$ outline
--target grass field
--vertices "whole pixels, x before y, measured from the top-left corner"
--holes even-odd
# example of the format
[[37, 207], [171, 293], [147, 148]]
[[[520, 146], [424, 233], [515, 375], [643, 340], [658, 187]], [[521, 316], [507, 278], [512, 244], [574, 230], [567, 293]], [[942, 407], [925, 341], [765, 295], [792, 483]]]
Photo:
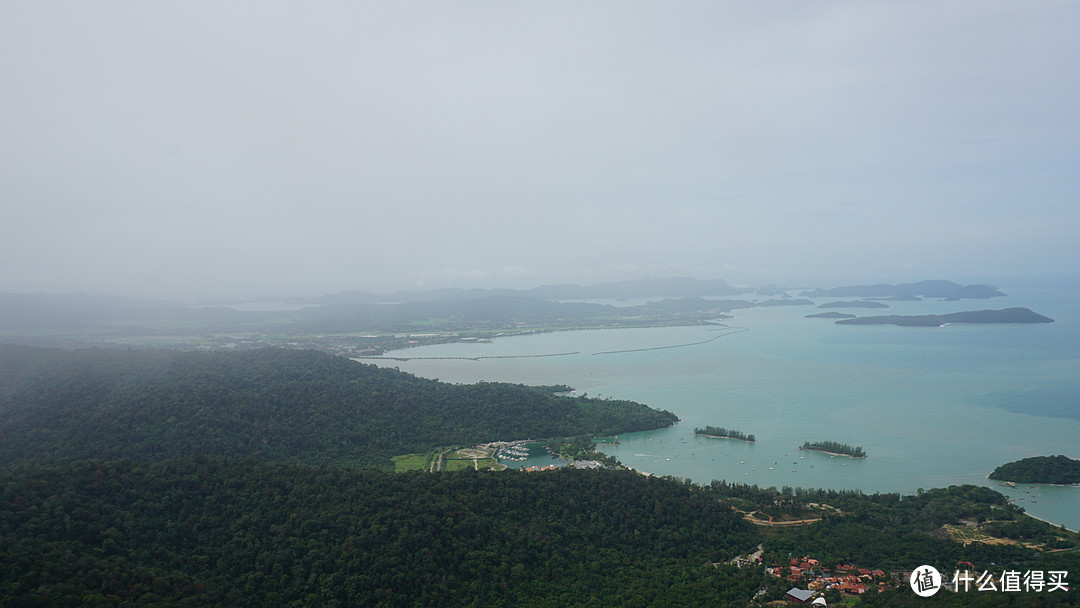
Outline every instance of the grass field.
[[424, 454], [407, 454], [393, 457], [394, 466], [396, 472], [403, 472], [415, 470], [421, 470], [425, 471], [429, 470], [431, 461], [433, 454], [428, 453]]
[[406, 454], [393, 457], [395, 472], [402, 472], [419, 470], [424, 471], [432, 471], [432, 464], [438, 461], [441, 453], [442, 471], [452, 471], [477, 468], [499, 470], [506, 469], [505, 465], [500, 464], [493, 458], [493, 450], [488, 448], [463, 448], [459, 450], [441, 448], [431, 452]]

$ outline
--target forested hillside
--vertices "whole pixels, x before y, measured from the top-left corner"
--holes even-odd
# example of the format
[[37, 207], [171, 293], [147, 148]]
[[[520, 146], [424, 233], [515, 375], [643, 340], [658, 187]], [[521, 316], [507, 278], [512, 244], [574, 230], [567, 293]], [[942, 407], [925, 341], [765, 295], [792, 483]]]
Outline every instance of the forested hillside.
[[[474, 471], [396, 474], [372, 469], [289, 465], [201, 456], [155, 461], [59, 461], [0, 466], [0, 606], [473, 606], [477, 607], [670, 606], [747, 606], [760, 590], [760, 603], [781, 598], [792, 583], [765, 575], [761, 566], [736, 567], [725, 562], [765, 541], [765, 564], [786, 563], [789, 557], [813, 556], [829, 567], [841, 563], [903, 571], [928, 562], [946, 571], [964, 559], [978, 569], [1033, 569], [1077, 571], [1080, 565], [1076, 551], [1052, 553], [1021, 545], [980, 542], [963, 545], [942, 532], [944, 526], [975, 520], [1016, 527], [1011, 535], [1038, 544], [1048, 541], [1075, 548], [1077, 536], [1022, 516], [1001, 495], [986, 488], [959, 486], [905, 497], [842, 491], [761, 488], [717, 482], [702, 486], [625, 471], [564, 469], [539, 473]], [[798, 512], [824, 502], [830, 505], [820, 523], [781, 530], [752, 527], [732, 506]], [[1072, 593], [941, 595], [924, 605], [1071, 605]], [[895, 591], [863, 596], [867, 606], [889, 605], [915, 597], [900, 583]]]
[[[269, 349], [242, 352], [68, 351], [0, 345], [0, 573], [0, 606], [515, 606], [743, 606], [781, 599], [793, 582], [766, 575], [762, 566], [730, 566], [727, 561], [762, 544], [767, 565], [802, 556], [901, 571], [927, 562], [945, 570], [962, 560], [981, 568], [1034, 568], [1080, 571], [1077, 535], [1022, 515], [997, 492], [968, 485], [934, 490], [910, 497], [844, 491], [760, 488], [723, 482], [701, 485], [624, 470], [488, 471], [395, 474], [384, 470], [393, 454], [486, 440], [623, 432], [672, 424], [675, 416], [634, 403], [555, 396], [562, 387], [530, 387], [502, 384], [450, 385], [311, 351]], [[868, 607], [908, 601], [912, 595], [893, 577], [879, 583], [900, 588], [862, 596]], [[997, 605], [994, 596], [963, 597], [940, 595], [925, 605]], [[1073, 594], [1037, 594], [1039, 605], [1068, 605]], [[798, 526], [758, 527], [749, 523], [776, 518]]]
[[0, 468], [0, 600], [0, 605], [331, 606], [693, 606], [744, 605], [764, 581], [761, 569], [704, 566], [751, 550], [759, 540], [755, 529], [701, 488], [626, 471], [399, 473], [337, 467], [304, 467], [198, 457], [147, 464], [74, 462]]
[[620, 433], [664, 427], [676, 422], [676, 416], [632, 402], [564, 397], [539, 388], [497, 383], [453, 385], [311, 351], [274, 349], [240, 352], [117, 351], [95, 349], [67, 351], [0, 344], [0, 464], [38, 458], [122, 458], [155, 459], [206, 454], [279, 462], [355, 464], [388, 467], [393, 455], [445, 445], [470, 444], [483, 441]]
[[1080, 460], [1072, 459], [1062, 455], [1042, 456], [1026, 458], [999, 466], [989, 475], [989, 479], [1026, 483], [1067, 484], [1080, 484]]
[[[960, 560], [982, 563], [1012, 563], [1033, 559], [1037, 553], [1019, 545], [973, 543], [964, 547], [941, 532], [943, 526], [965, 520], [975, 522], [995, 521], [994, 530], [1029, 520], [1001, 494], [985, 487], [967, 485], [935, 489], [912, 496], [893, 494], [864, 495], [857, 493], [810, 492], [800, 499], [807, 502], [824, 500], [848, 515], [827, 517], [816, 525], [794, 529], [784, 536], [770, 540], [766, 547], [774, 554], [815, 554], [829, 564], [842, 563], [872, 564], [887, 570], [911, 569], [913, 560], [947, 569]], [[1034, 523], [1031, 534], [1048, 534], [1040, 540], [1053, 542], [1047, 526]], [[1013, 538], [1025, 538], [1014, 533]]]

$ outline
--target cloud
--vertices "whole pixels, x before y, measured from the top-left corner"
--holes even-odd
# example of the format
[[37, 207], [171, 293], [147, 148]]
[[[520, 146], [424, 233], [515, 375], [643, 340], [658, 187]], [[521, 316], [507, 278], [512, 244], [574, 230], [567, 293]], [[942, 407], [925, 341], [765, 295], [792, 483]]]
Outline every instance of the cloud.
[[[1080, 46], [1072, 30], [1080, 11], [1074, 3], [880, 4], [828, 0], [814, 3], [592, 3], [403, 5], [366, 2], [300, 8], [285, 1], [125, 5], [106, 1], [90, 7], [7, 4], [0, 7], [0, 74], [7, 91], [0, 114], [0, 191], [7, 212], [0, 228], [1, 276], [52, 277], [0, 282], [0, 289], [125, 289], [133, 295], [213, 297], [393, 288], [416, 280], [431, 284], [602, 281], [670, 271], [753, 282], [757, 268], [770, 268], [770, 280], [837, 264], [862, 278], [933, 253], [943, 226], [959, 226], [981, 217], [997, 226], [1025, 225], [1034, 203], [1074, 209], [1080, 183], [1071, 161], [1078, 156]], [[1044, 261], [1078, 258], [1075, 214], [1065, 214], [1037, 240], [1038, 224], [1004, 241], [993, 230], [970, 234], [963, 257], [936, 252], [947, 273], [1025, 272], [1040, 251]]]

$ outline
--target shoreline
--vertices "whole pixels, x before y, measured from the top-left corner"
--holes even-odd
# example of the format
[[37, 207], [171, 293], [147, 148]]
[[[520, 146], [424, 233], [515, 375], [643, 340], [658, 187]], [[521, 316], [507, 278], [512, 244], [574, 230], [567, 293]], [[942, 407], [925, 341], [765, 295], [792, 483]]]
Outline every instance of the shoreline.
[[[912, 494], [915, 488], [926, 485], [933, 486], [948, 486], [956, 481], [942, 481], [938, 483], [921, 479], [921, 475], [914, 475], [911, 469], [900, 465], [904, 459], [893, 458], [892, 445], [887, 445], [890, 449], [890, 457], [887, 462], [883, 462], [876, 464], [867, 465], [870, 469], [861, 469], [851, 470], [850, 464], [842, 467], [843, 462], [834, 464], [824, 462], [816, 464], [830, 465], [825, 469], [820, 466], [815, 469], [808, 469], [806, 473], [813, 472], [815, 476], [811, 477], [803, 476], [804, 466], [798, 466], [800, 477], [793, 474], [789, 477], [787, 470], [780, 471], [783, 475], [783, 480], [773, 471], [767, 472], [776, 475], [776, 478], [767, 478], [759, 466], [759, 473], [751, 472], [751, 476], [757, 475], [757, 482], [766, 485], [779, 485], [785, 482], [792, 486], [801, 485], [828, 488], [837, 488], [856, 487], [867, 493], [898, 491], [902, 494]], [[663, 463], [663, 458], [658, 459], [666, 466], [653, 466], [652, 459], [648, 459], [648, 465], [643, 461], [639, 463], [636, 457], [632, 458], [628, 457], [625, 460], [634, 462], [638, 468], [647, 469], [652, 468], [654, 473], [659, 472], [676, 475], [685, 476], [699, 483], [705, 483], [713, 477], [730, 479], [743, 478], [743, 471], [737, 467], [738, 461], [729, 462], [725, 459], [722, 463], [719, 457], [729, 450], [733, 456], [744, 454], [740, 448], [727, 448], [722, 444], [713, 444], [708, 441], [703, 444], [698, 444], [699, 448], [707, 448], [717, 456], [715, 465], [718, 472], [712, 473], [709, 463], [710, 454], [699, 450], [696, 456], [696, 460], [691, 460], [686, 452], [682, 452], [679, 459], [672, 457], [670, 462]], [[565, 339], [537, 342], [545, 348], [531, 346], [531, 342], [527, 343], [522, 341], [523, 345], [512, 350], [507, 347], [506, 352], [525, 352], [554, 353], [562, 351], [583, 351], [574, 357], [585, 359], [596, 359], [590, 356], [593, 352], [614, 350], [624, 344], [632, 346], [639, 342], [636, 334], [631, 334], [624, 338], [607, 337], [602, 334], [614, 334], [615, 332], [608, 332], [596, 331], [596, 336], [587, 340]], [[696, 402], [692, 402], [688, 405], [681, 405], [667, 408], [680, 415], [680, 417], [691, 421], [681, 423], [679, 432], [663, 437], [668, 443], [676, 446], [675, 451], [682, 451], [678, 448], [686, 448], [679, 442], [679, 436], [690, 435], [693, 426], [703, 426], [708, 420], [707, 412], [711, 416], [711, 410], [702, 409], [698, 411], [699, 406]], [[416, 367], [428, 371], [429, 375], [434, 377], [449, 374], [460, 373], [464, 376], [468, 376], [470, 381], [476, 381], [471, 376], [482, 377], [488, 380], [502, 380], [502, 374], [517, 374], [516, 369], [508, 372], [505, 368], [492, 366], [490, 373], [487, 367], [477, 367], [482, 371], [473, 373], [470, 369], [464, 372], [457, 372], [456, 368], [446, 366], [450, 371], [443, 372], [443, 365], [432, 365], [429, 367]], [[683, 331], [675, 330], [669, 331], [663, 330], [654, 337], [650, 334], [642, 334], [640, 341], [648, 343], [671, 344], [683, 341], [676, 338], [668, 338], [679, 336], [692, 336], [685, 342], [694, 342], [693, 336], [701, 335], [702, 339], [725, 333], [729, 330], [723, 330], [713, 333], [699, 333], [688, 329]], [[529, 366], [536, 364], [545, 366], [543, 372], [545, 381], [551, 376], [551, 380], [571, 384], [575, 383], [558, 373], [550, 372], [547, 366], [551, 365], [550, 369], [560, 370], [570, 364], [554, 359], [518, 359], [523, 365], [530, 361]], [[1038, 503], [1029, 506], [1033, 508], [1043, 507], [1047, 509], [1047, 503], [1056, 508], [1058, 503], [1065, 505], [1065, 511], [1071, 511], [1072, 507], [1080, 497], [1076, 492], [1058, 491], [1052, 495], [1056, 498], [1044, 500], [1037, 498]], [[616, 454], [635, 452], [639, 451], [643, 452], [656, 453], [646, 448], [638, 449], [636, 443], [633, 449], [626, 449], [633, 440], [633, 436], [629, 435], [625, 437], [620, 437], [624, 444], [620, 449], [606, 446], [597, 446], [605, 451]], [[764, 462], [764, 455], [771, 451], [775, 446], [783, 452], [783, 444], [796, 445], [797, 450], [803, 438], [794, 437], [799, 441], [788, 440], [779, 442], [775, 445], [763, 436], [763, 448], [770, 448], [764, 453], [750, 452], [745, 455], [759, 454]], [[892, 474], [898, 479], [903, 480], [895, 482], [895, 487], [888, 482], [878, 479], [874, 473], [879, 468]], [[626, 383], [621, 375], [614, 375], [609, 379], [612, 386], [619, 385], [622, 389]], [[1060, 522], [1068, 521], [1073, 528], [1077, 528], [1078, 524], [1074, 518], [1064, 514], [1056, 517]], [[681, 360], [684, 355], [674, 356], [680, 351], [674, 348], [656, 353], [669, 353], [673, 360]], [[830, 456], [830, 461], [838, 456], [854, 458], [850, 455], [820, 450], [814, 450]], [[706, 438], [732, 439], [724, 434], [705, 435]], [[422, 354], [416, 351], [398, 351], [398, 354], [409, 356]], [[981, 471], [976, 468], [971, 476], [973, 482], [983, 481], [977, 479], [977, 473]], [[728, 321], [732, 324], [751, 325], [746, 319], [742, 321]], [[756, 340], [753, 332], [745, 336], [738, 337], [739, 342], [752, 337]], [[476, 354], [489, 353], [482, 347], [474, 347]], [[952, 468], [952, 463], [945, 462], [941, 468], [947, 471]], [[462, 348], [461, 353], [473, 355], [473, 349]], [[941, 448], [941, 454], [949, 454], [954, 448]], [[684, 351], [685, 355], [697, 357], [696, 353], [689, 351]], [[758, 421], [761, 417], [756, 414], [748, 420]], [[806, 465], [815, 464], [813, 457], [809, 457]], [[724, 340], [716, 340], [713, 345], [724, 345]], [[578, 372], [572, 368], [573, 375], [568, 378], [577, 378]], [[383, 365], [396, 365], [387, 361], [380, 362], [374, 361]], [[617, 364], [621, 368], [623, 364], [621, 360], [612, 364], [612, 368]], [[656, 437], [655, 441], [661, 441], [661, 434], [649, 436]], [[788, 311], [781, 310], [785, 319], [789, 316]], [[580, 376], [590, 379], [587, 372], [582, 372]], [[492, 348], [490, 352], [503, 352], [503, 347], [497, 350]], [[587, 390], [590, 397], [594, 395], [594, 390]], [[407, 367], [403, 364], [401, 369], [413, 369], [412, 366]], [[685, 430], [686, 435], [682, 435], [683, 427], [692, 427]], [[689, 443], [693, 446], [693, 438], [687, 437]], [[629, 385], [635, 390], [639, 388], [636, 384]], [[997, 485], [992, 481], [987, 481], [987, 485]], [[635, 358], [631, 363], [638, 364], [639, 360]], [[712, 352], [712, 346], [704, 345], [703, 348], [707, 347]], [[851, 481], [838, 481], [838, 479], [845, 480], [850, 477]], [[792, 309], [792, 315], [800, 309]], [[460, 365], [473, 364], [470, 362], [464, 362]], [[601, 389], [605, 395], [610, 391]], [[611, 387], [611, 393], [615, 394], [615, 389]], [[1027, 496], [1021, 492], [1017, 496]], [[657, 402], [651, 402], [655, 408]], [[1000, 490], [1006, 490], [1006, 488], [994, 488]], [[489, 361], [488, 366], [496, 361]], [[880, 457], [886, 456], [875, 452]], [[868, 437], [872, 444], [873, 438]], [[521, 381], [515, 376], [514, 380]], [[641, 400], [649, 403], [648, 399]], [[1056, 519], [1051, 515], [1050, 520]], [[609, 355], [610, 358], [618, 355]], [[882, 432], [878, 429], [873, 432]], [[667, 380], [663, 386], [668, 385]], [[1017, 504], [1024, 505], [1022, 501]], [[862, 459], [868, 458], [867, 454]], [[749, 424], [744, 421], [743, 425]], [[804, 461], [798, 463], [803, 465]]]
[[756, 441], [744, 438], [735, 437], [731, 436], [726, 436], [712, 435], [701, 433], [694, 433], [694, 435], [712, 438], [723, 439], [727, 439], [743, 441], [749, 443], [756, 443]]
[[838, 453], [812, 447], [799, 447], [798, 450], [814, 451], [835, 456], [840, 456], [849, 458], [854, 459], [865, 459], [867, 455], [859, 456], [855, 456], [850, 454]]
[[[1057, 487], [1071, 487], [1080, 488], [1080, 482], [1068, 484], [1049, 483], [1039, 482], [1015, 481], [1009, 480], [993, 479], [988, 473], [986, 479], [1007, 487], [1011, 487], [1015, 488], [1017, 484], [1039, 485]], [[1005, 485], [1010, 484], [1010, 483], [1014, 485], [1010, 486]]]
[[[500, 337], [512, 337], [552, 333], [632, 329], [654, 329], [676, 327], [712, 327], [711, 331], [733, 330], [718, 336], [699, 342], [648, 348], [591, 353], [593, 355], [600, 355], [649, 350], [684, 347], [707, 343], [725, 336], [751, 330], [745, 327], [733, 327], [723, 323], [717, 323], [718, 318], [699, 320], [685, 320], [675, 319], [642, 323], [621, 323], [574, 326], [545, 326], [508, 332], [491, 333], [478, 341], [464, 341], [455, 336], [440, 336], [436, 339], [428, 342], [398, 345], [375, 354], [351, 355], [347, 358], [359, 361], [361, 359], [385, 359], [405, 361], [421, 359], [453, 359], [476, 360], [489, 358], [536, 357], [559, 356], [581, 353], [576, 352], [535, 355], [510, 355], [487, 357], [397, 357], [389, 354], [422, 347], [449, 344], [489, 343]], [[735, 318], [734, 316], [719, 317], [726, 321]], [[311, 347], [316, 350], [324, 350], [317, 347]]]
[[1062, 524], [1058, 524], [1037, 516], [1030, 514], [1025, 508], [1023, 514], [1027, 516], [1042, 522], [1055, 527], [1060, 527], [1070, 532], [1078, 532], [1075, 530], [1069, 529]]

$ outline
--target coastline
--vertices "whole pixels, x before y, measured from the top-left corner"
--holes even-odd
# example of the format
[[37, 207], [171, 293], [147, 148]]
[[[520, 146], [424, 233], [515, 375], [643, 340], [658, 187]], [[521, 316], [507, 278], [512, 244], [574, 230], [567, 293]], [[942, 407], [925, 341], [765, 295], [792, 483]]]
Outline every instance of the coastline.
[[840, 456], [855, 459], [864, 459], [867, 457], [865, 455], [861, 456], [856, 456], [842, 453], [832, 452], [825, 450], [812, 447], [799, 447], [798, 450], [816, 451], [821, 453], [828, 454], [834, 456]]
[[989, 473], [985, 478], [990, 481], [996, 482], [1002, 485], [1013, 484], [1013, 486], [1007, 486], [1010, 487], [1016, 487], [1016, 484], [1040, 485], [1058, 487], [1069, 487], [1080, 488], [1080, 482], [1068, 484], [1047, 483], [1041, 482], [1017, 481], [991, 478]]
[[1062, 527], [1066, 530], [1070, 532], [1078, 532], [1075, 530], [1070, 529], [1061, 524], [1055, 523], [1037, 516], [1031, 514], [1025, 510], [1023, 514], [1027, 516], [1047, 524], [1056, 527]]
[[[776, 385], [778, 390], [791, 390], [784, 373], [800, 374], [809, 370], [800, 362], [787, 364], [788, 344], [782, 340], [768, 341], [773, 335], [758, 331], [782, 320], [793, 333], [784, 337], [808, 342], [821, 336], [833, 336], [834, 329], [827, 323], [818, 328], [811, 319], [802, 320], [800, 307], [736, 311], [742, 318], [727, 323], [752, 326], [755, 330], [732, 338], [742, 344], [750, 344], [778, 360], [776, 372], [759, 365], [757, 359], [736, 365], [724, 365], [736, 345], [728, 346], [723, 339], [689, 349], [671, 349], [654, 352], [665, 357], [657, 363], [681, 365], [685, 357], [693, 357], [686, 366], [686, 373], [695, 383], [691, 385], [678, 376], [654, 378], [650, 372], [647, 378], [640, 370], [650, 371], [653, 360], [645, 353], [605, 356], [621, 358], [610, 363], [610, 373], [595, 379], [586, 357], [596, 351], [610, 351], [654, 344], [689, 343], [717, 335], [679, 329], [664, 329], [637, 337], [633, 331], [558, 332], [527, 340], [482, 348], [454, 350], [452, 354], [552, 353], [578, 351], [582, 353], [561, 361], [557, 359], [488, 360], [484, 362], [416, 362], [402, 365], [401, 369], [433, 377], [452, 378], [460, 382], [475, 382], [478, 378], [533, 383], [561, 382], [582, 387], [591, 397], [598, 391], [606, 395], [643, 394], [669, 396], [677, 406], [667, 408], [683, 418], [676, 432], [646, 435], [655, 439], [652, 443], [636, 445], [635, 436], [623, 437], [619, 455], [636, 452], [661, 453], [650, 449], [663, 439], [672, 461], [653, 464], [652, 459], [624, 457], [625, 462], [654, 473], [684, 476], [700, 483], [707, 483], [714, 478], [753, 480], [763, 485], [817, 486], [828, 488], [856, 487], [865, 492], [891, 492], [910, 493], [914, 488], [930, 485], [946, 486], [954, 482], [929, 483], [925, 477], [942, 471], [951, 473], [955, 466], [974, 481], [993, 468], [981, 454], [984, 450], [993, 453], [1002, 442], [1012, 439], [1026, 452], [1039, 453], [1046, 440], [1057, 445], [1075, 445], [1075, 436], [1068, 433], [1073, 421], [1061, 420], [1059, 424], [1045, 425], [1050, 418], [1015, 417], [1023, 411], [1000, 414], [1012, 422], [1007, 433], [992, 423], [980, 424], [975, 449], [961, 453], [943, 443], [930, 444], [921, 439], [900, 451], [890, 430], [860, 417], [846, 417], [840, 420], [841, 428], [827, 428], [817, 419], [799, 421], [795, 431], [787, 421], [775, 420], [779, 429], [772, 439], [762, 438], [762, 447], [745, 448], [724, 443], [698, 442], [696, 458], [689, 454], [693, 448], [680, 443], [682, 436], [693, 446], [692, 431], [694, 426], [703, 426], [718, 417], [710, 395], [699, 389], [714, 389], [745, 377], [753, 381], [755, 387]], [[791, 473], [789, 468], [768, 472], [766, 467], [773, 464], [772, 448], [779, 448], [781, 454], [793, 444], [796, 450], [809, 433], [839, 440], [859, 438], [875, 455], [874, 463], [843, 466], [844, 460], [836, 461], [833, 453], [828, 461], [800, 460], [793, 454], [800, 465], [798, 473]], [[749, 432], [769, 423], [768, 411], [787, 412], [782, 403], [764, 391], [747, 393], [746, 397], [753, 405], [741, 419], [724, 421]], [[845, 400], [875, 403], [882, 401], [876, 391], [864, 392], [868, 383], [867, 376], [858, 376], [846, 385], [836, 385], [837, 394], [849, 399], [812, 397], [805, 402], [817, 411], [832, 412], [835, 404]], [[1073, 529], [1080, 526], [1072, 507], [1080, 504], [1080, 492], [1059, 491], [1027, 508], [1040, 509], [1062, 508], [1042, 514]], [[824, 373], [848, 373], [850, 346], [846, 341], [842, 347], [827, 340], [813, 344]], [[983, 371], [984, 357], [991, 362], [1012, 361], [1011, 355], [978, 350], [973, 346], [963, 351], [964, 359], [978, 371]], [[994, 337], [1007, 343], [1035, 332], [1041, 334], [1054, 325], [1014, 327], [999, 325]], [[887, 349], [869, 350], [878, 340], [868, 333], [854, 341], [858, 346], [867, 348], [886, 369], [902, 356]], [[971, 387], [966, 377], [942, 379], [941, 390], [955, 391], [959, 395], [977, 394], [980, 389]], [[927, 349], [939, 339], [925, 335], [908, 338], [914, 353], [927, 353], [930, 362], [937, 362], [935, 353]], [[1048, 303], [1031, 307], [1052, 317], [1073, 298], [1062, 297], [1054, 309]], [[1022, 376], [1018, 368], [1001, 369], [1000, 380], [1004, 384]], [[884, 376], [877, 385], [901, 389], [910, 388], [891, 376]], [[451, 353], [450, 346], [443, 350], [398, 351], [405, 356]], [[930, 454], [934, 457], [893, 457], [907, 449]], [[738, 457], [745, 455], [754, 459], [745, 461], [759, 467], [757, 472], [739, 466]], [[899, 429], [916, 429], [916, 422], [906, 422], [898, 416], [893, 420]], [[927, 374], [932, 366], [918, 361], [912, 373]], [[965, 418], [975, 411], [968, 406], [961, 410]], [[978, 326], [967, 326], [967, 336], [973, 336]], [[364, 361], [393, 366], [399, 363], [387, 361]], [[500, 361], [515, 361], [515, 367], [501, 365]], [[604, 446], [603, 450], [615, 454], [617, 449]], [[1067, 351], [1064, 342], [1052, 345]], [[730, 450], [732, 458], [722, 458]], [[942, 364], [953, 361], [942, 357]], [[705, 438], [718, 438], [719, 433]], [[1059, 451], [1068, 447], [1054, 447]]]
[[744, 438], [735, 437], [731, 436], [726, 436], [712, 435], [701, 433], [694, 433], [694, 435], [712, 438], [723, 439], [728, 439], [735, 440], [744, 441], [748, 443], [756, 443], [756, 441]]

